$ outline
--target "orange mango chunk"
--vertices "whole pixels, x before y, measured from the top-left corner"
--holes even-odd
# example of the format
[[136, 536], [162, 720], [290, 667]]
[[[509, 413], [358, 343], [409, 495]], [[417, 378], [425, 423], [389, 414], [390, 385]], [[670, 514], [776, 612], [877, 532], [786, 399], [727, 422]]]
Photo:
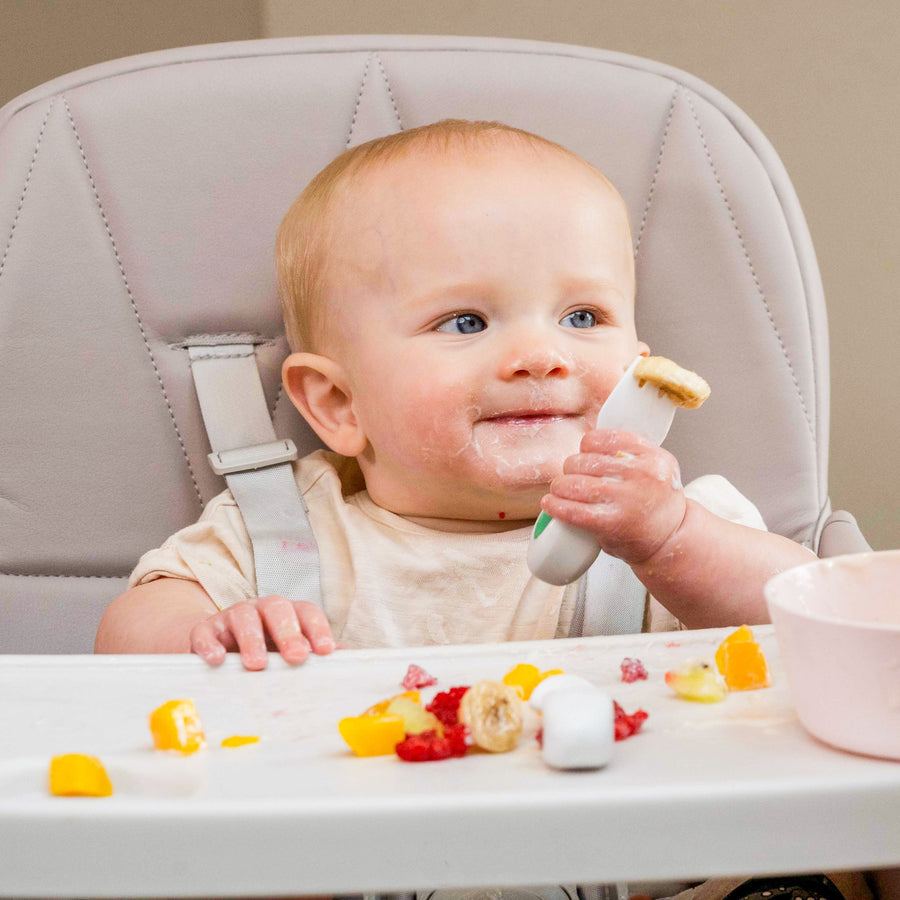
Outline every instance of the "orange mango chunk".
[[191, 700], [177, 699], [166, 702], [150, 714], [150, 728], [156, 749], [161, 750], [172, 750], [184, 754], [191, 754], [206, 746], [206, 740], [195, 705]]
[[363, 757], [393, 754], [396, 745], [405, 739], [405, 728], [403, 716], [397, 715], [363, 715], [354, 717], [348, 717], [339, 721], [338, 728], [341, 735], [355, 755]]
[[109, 778], [101, 762], [96, 757], [78, 754], [55, 755], [51, 760], [49, 772], [49, 786], [51, 794], [58, 796], [104, 797], [112, 795], [113, 789]]
[[541, 672], [535, 665], [519, 663], [503, 676], [502, 682], [506, 685], [516, 689], [522, 700], [528, 700], [536, 686], [542, 681], [552, 675], [563, 674], [562, 670], [557, 669]]
[[747, 642], [754, 642], [754, 637], [752, 631], [748, 626], [743, 625], [725, 638], [719, 646], [715, 655], [715, 659], [719, 672], [724, 675], [725, 671], [725, 657], [726, 649], [734, 643]]
[[723, 675], [727, 686], [731, 691], [751, 690], [768, 687], [771, 682], [766, 660], [758, 643], [752, 641], [731, 643], [725, 647]]
[[233, 748], [258, 743], [260, 739], [259, 736], [247, 736], [235, 735], [226, 738], [221, 741], [221, 747], [226, 748]]
[[371, 706], [364, 711], [363, 715], [382, 715], [386, 714], [389, 706], [393, 701], [399, 698], [406, 698], [416, 703], [420, 703], [420, 692], [417, 690], [410, 690], [381, 701]]

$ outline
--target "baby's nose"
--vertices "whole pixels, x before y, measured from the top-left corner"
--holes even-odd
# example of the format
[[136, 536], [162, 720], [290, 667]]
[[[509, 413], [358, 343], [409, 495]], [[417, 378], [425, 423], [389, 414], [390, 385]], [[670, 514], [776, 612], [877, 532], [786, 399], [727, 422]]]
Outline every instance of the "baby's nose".
[[509, 348], [507, 353], [501, 362], [500, 377], [506, 379], [528, 377], [546, 378], [551, 377], [566, 377], [571, 373], [572, 365], [569, 357], [551, 342], [546, 340], [518, 341], [515, 346]]

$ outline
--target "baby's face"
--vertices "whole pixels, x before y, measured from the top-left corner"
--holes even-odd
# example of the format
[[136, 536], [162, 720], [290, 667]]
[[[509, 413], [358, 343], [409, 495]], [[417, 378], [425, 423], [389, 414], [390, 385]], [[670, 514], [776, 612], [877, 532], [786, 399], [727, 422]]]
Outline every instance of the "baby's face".
[[473, 153], [412, 157], [366, 175], [364, 185], [340, 203], [326, 277], [330, 319], [325, 353], [343, 365], [352, 391], [354, 411], [369, 443], [359, 459], [372, 500], [385, 508], [406, 516], [487, 521], [533, 519], [548, 485], [594, 423], [599, 408], [633, 357], [646, 348], [635, 338], [633, 258], [627, 215], [620, 199], [597, 175], [557, 151], [507, 146]]

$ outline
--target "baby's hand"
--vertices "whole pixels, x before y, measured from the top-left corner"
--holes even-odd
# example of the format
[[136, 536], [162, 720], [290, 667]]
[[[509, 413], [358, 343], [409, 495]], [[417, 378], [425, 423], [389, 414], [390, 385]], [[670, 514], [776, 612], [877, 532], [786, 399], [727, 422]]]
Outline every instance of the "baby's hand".
[[191, 651], [215, 667], [223, 662], [227, 651], [239, 650], [243, 666], [250, 671], [266, 668], [268, 646], [278, 650], [287, 662], [297, 664], [304, 662], [310, 651], [322, 655], [330, 653], [335, 647], [329, 624], [323, 610], [307, 601], [292, 601], [280, 596], [272, 595], [257, 599], [240, 602], [218, 612], [193, 627], [190, 634]]
[[631, 432], [593, 429], [582, 438], [581, 452], [565, 460], [563, 474], [552, 481], [549, 493], [542, 499], [542, 508], [553, 517], [592, 532], [606, 552], [632, 565], [644, 562], [656, 553], [681, 524], [686, 511], [686, 502], [682, 488], [678, 463], [672, 455], [651, 442]]

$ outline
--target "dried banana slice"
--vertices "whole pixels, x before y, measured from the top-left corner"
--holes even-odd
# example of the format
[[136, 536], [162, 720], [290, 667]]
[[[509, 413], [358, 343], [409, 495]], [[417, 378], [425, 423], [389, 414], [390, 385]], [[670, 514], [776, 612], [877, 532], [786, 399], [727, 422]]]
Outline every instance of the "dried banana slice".
[[468, 727], [475, 745], [491, 752], [504, 752], [514, 749], [522, 732], [523, 726], [522, 702], [515, 688], [496, 681], [483, 680], [470, 687], [463, 696], [459, 709], [459, 720]]
[[708, 383], [698, 374], [683, 368], [665, 357], [651, 356], [639, 361], [632, 372], [640, 387], [647, 383], [658, 387], [661, 395], [666, 394], [676, 406], [687, 408], [698, 408], [708, 397], [711, 391]]

